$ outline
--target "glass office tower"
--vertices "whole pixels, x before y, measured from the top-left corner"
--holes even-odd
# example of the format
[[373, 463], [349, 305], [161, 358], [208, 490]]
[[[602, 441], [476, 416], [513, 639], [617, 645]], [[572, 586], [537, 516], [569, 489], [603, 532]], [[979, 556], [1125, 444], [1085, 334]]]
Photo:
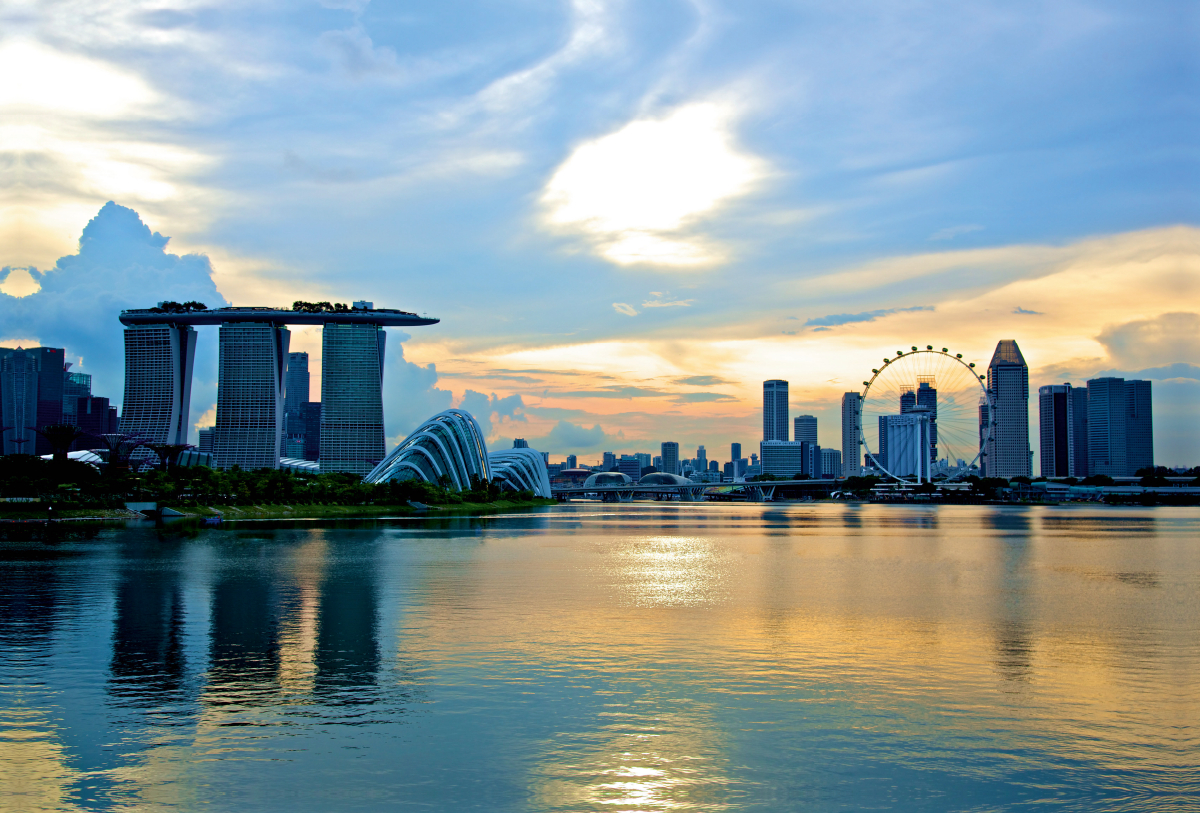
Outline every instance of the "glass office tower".
[[121, 423], [121, 432], [144, 437], [157, 443], [182, 444], [187, 442], [192, 378], [197, 334], [192, 326], [161, 323], [128, 326], [125, 330], [125, 384]]
[[320, 450], [321, 472], [348, 472], [366, 476], [386, 455], [382, 403], [382, 381], [386, 332], [379, 325], [326, 323], [323, 328], [322, 357], [322, 404]]
[[282, 435], [284, 379], [291, 332], [281, 324], [266, 322], [231, 322], [221, 324], [220, 331], [218, 398], [215, 431], [215, 464], [226, 470], [235, 465], [248, 470], [278, 468]]

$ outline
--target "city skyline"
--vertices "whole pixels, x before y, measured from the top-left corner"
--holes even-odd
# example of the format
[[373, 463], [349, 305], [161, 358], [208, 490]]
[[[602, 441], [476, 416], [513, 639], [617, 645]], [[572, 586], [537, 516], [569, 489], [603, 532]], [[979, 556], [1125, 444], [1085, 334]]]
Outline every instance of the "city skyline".
[[[37, 3], [2, 19], [0, 63], [20, 79], [0, 94], [6, 122], [0, 149], [21, 157], [0, 199], [0, 346], [62, 346], [100, 392], [120, 391], [120, 337], [110, 314], [163, 299], [241, 305], [366, 298], [436, 314], [444, 321], [432, 331], [391, 331], [383, 390], [388, 448], [430, 415], [454, 406], [471, 410], [494, 445], [521, 436], [557, 453], [595, 457], [603, 448], [653, 449], [666, 437], [687, 449], [755, 443], [761, 380], [790, 379], [790, 413], [817, 416], [822, 446], [837, 447], [838, 402], [885, 353], [914, 344], [950, 347], [983, 366], [1001, 337], [1021, 343], [1032, 388], [1108, 376], [1155, 382], [1155, 447], [1185, 463], [1200, 457], [1200, 428], [1191, 417], [1200, 396], [1200, 241], [1192, 177], [1197, 154], [1177, 100], [1178, 61], [1190, 45], [1168, 6], [1119, 8], [1091, 2], [1057, 13], [1013, 14], [1003, 5], [935, 4], [927, 17], [899, 5], [873, 15], [852, 6], [635, 5], [562, 0], [533, 7], [426, 7], [402, 16], [375, 2], [268, 8], [251, 15], [234, 5], [164, 11], [127, 4], [70, 29]], [[214, 422], [218, 363], [215, 337], [200, 337], [188, 433]], [[322, 358], [319, 329], [295, 328], [291, 349], [309, 353], [316, 398]]]

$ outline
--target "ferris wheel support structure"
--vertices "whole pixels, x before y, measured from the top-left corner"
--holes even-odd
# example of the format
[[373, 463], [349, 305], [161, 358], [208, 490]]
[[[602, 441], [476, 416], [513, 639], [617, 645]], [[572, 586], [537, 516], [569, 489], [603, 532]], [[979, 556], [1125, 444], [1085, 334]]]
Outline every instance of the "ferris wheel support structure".
[[[898, 350], [865, 380], [858, 407], [859, 443], [875, 469], [897, 482], [918, 484], [936, 479], [954, 481], [980, 470], [994, 429], [994, 399], [974, 364], [963, 360], [962, 355], [928, 345], [923, 349], [913, 345], [910, 351]], [[888, 449], [889, 431], [893, 438], [892, 449]]]

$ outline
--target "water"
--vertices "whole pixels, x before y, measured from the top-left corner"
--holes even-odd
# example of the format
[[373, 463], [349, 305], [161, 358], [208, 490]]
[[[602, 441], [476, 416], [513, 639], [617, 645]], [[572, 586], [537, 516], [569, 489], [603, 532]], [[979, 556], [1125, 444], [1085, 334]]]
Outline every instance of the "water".
[[570, 505], [533, 513], [483, 518], [202, 531], [190, 536], [138, 528], [106, 531], [96, 539], [7, 548], [0, 569], [0, 805], [8, 810], [376, 810], [408, 805], [430, 810], [631, 811], [692, 810], [1008, 810], [1032, 804], [1067, 810], [1196, 810], [1200, 802], [1200, 510], [1152, 509], [713, 504]]

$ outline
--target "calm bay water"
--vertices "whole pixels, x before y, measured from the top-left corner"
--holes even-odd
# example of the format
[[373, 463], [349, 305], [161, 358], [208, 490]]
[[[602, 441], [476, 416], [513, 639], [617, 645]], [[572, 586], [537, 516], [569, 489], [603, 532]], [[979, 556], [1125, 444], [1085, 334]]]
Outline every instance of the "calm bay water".
[[187, 536], [143, 527], [106, 531], [93, 540], [7, 548], [0, 562], [0, 807], [11, 810], [141, 809], [280, 810], [380, 809], [581, 811], [740, 810], [1005, 810], [1036, 803], [1066, 810], [1200, 810], [1200, 510], [1150, 509], [703, 504], [573, 505], [527, 514], [345, 526], [242, 527]]

